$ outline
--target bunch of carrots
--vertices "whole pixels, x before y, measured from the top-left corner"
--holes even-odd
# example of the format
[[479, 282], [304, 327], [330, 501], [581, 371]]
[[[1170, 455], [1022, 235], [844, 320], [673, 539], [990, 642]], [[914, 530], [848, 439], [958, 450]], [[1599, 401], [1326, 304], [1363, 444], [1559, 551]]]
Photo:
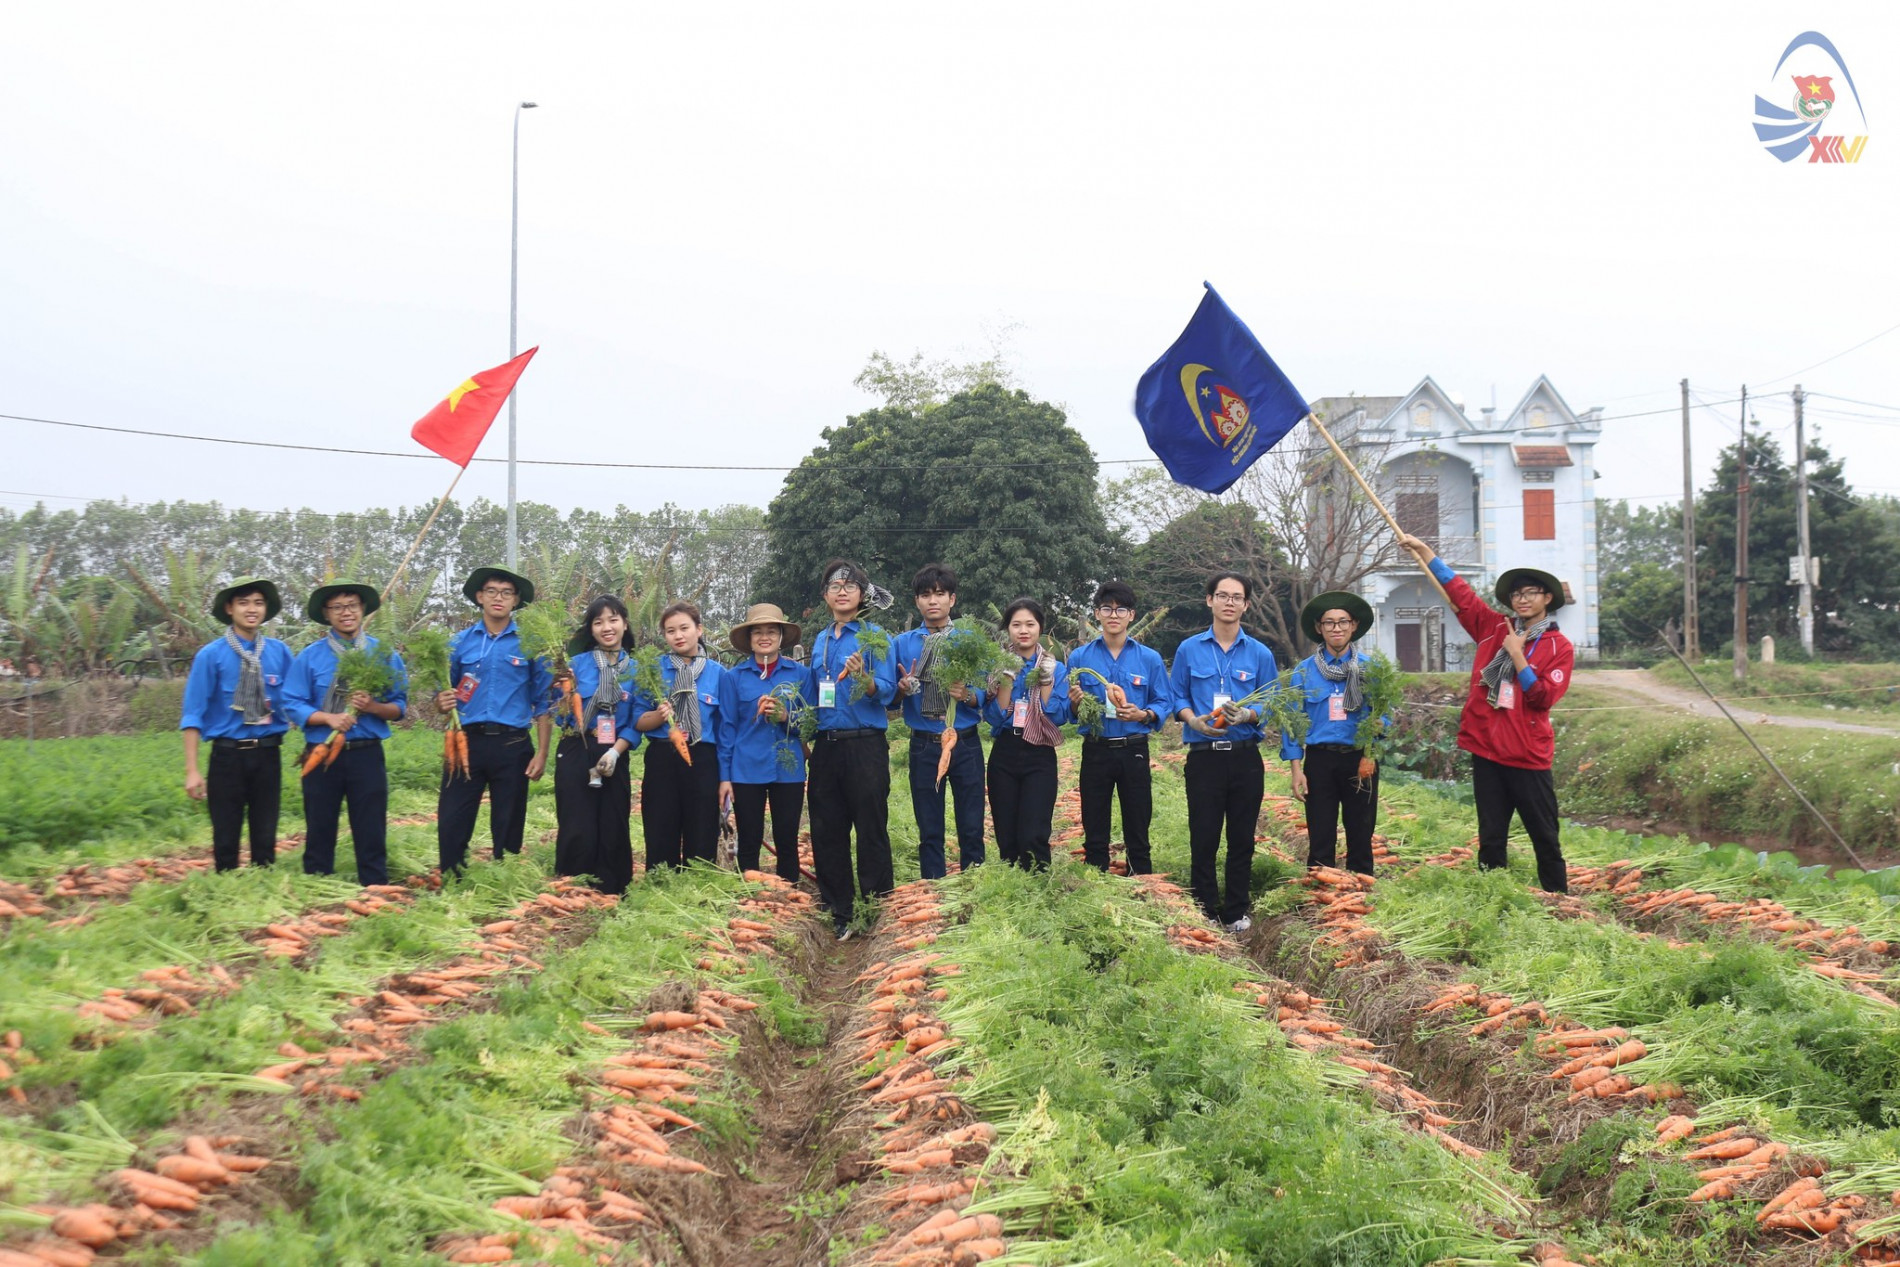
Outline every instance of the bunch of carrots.
[[[376, 698], [390, 691], [396, 683], [395, 666], [387, 650], [379, 644], [372, 648], [350, 648], [339, 657], [335, 677], [346, 693], [364, 692]], [[346, 732], [334, 729], [325, 742], [313, 748], [302, 764], [301, 776], [306, 777], [316, 770], [333, 764], [342, 751], [346, 738]], [[344, 709], [351, 718], [358, 716], [358, 709], [352, 703]]]
[[[449, 642], [446, 631], [427, 627], [412, 632], [405, 648], [409, 669], [415, 680], [438, 692], [451, 688]], [[450, 777], [469, 778], [468, 744], [457, 707], [451, 706], [447, 714], [443, 753], [444, 767]]]
[[267, 1158], [229, 1151], [243, 1141], [234, 1135], [211, 1139], [196, 1135], [186, 1138], [182, 1151], [159, 1157], [152, 1169], [124, 1168], [112, 1175], [129, 1205], [96, 1203], [74, 1206], [45, 1205], [29, 1207], [28, 1212], [46, 1219], [45, 1231], [16, 1247], [0, 1247], [0, 1267], [89, 1267], [98, 1251], [149, 1233], [177, 1228], [179, 1217], [196, 1212], [206, 1197], [269, 1165]]
[[944, 698], [945, 713], [936, 778], [939, 788], [946, 778], [959, 737], [956, 722], [957, 690], [987, 681], [994, 675], [1005, 670], [1013, 674], [1020, 665], [1020, 660], [1003, 649], [987, 629], [973, 618], [965, 617], [953, 622], [945, 636], [936, 644], [937, 650], [927, 670]]
[[[660, 666], [660, 650], [649, 644], [636, 651], [634, 679], [637, 691], [656, 704], [669, 700], [671, 693], [666, 688]], [[693, 764], [688, 738], [681, 726], [669, 724], [667, 737], [676, 753], [689, 768]]]

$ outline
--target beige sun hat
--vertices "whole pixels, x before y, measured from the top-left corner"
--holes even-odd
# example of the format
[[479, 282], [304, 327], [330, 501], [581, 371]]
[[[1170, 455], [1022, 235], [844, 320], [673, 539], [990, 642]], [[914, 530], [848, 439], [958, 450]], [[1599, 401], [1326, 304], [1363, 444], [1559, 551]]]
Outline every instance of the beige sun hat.
[[799, 625], [788, 620], [777, 604], [761, 603], [749, 607], [742, 622], [732, 627], [728, 634], [728, 640], [733, 649], [741, 654], [751, 654], [749, 631], [756, 626], [776, 624], [783, 628], [783, 645], [787, 649], [798, 644], [803, 636]]

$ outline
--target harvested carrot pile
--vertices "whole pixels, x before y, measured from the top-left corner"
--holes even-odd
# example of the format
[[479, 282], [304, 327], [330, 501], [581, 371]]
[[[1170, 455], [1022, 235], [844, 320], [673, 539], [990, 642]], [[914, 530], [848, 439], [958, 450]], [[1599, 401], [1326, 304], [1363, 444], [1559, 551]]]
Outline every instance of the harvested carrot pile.
[[0, 1267], [84, 1267], [95, 1260], [96, 1251], [133, 1241], [149, 1233], [173, 1229], [219, 1192], [270, 1164], [267, 1158], [233, 1151], [243, 1141], [238, 1137], [190, 1136], [180, 1152], [158, 1157], [151, 1169], [123, 1168], [111, 1176], [120, 1202], [75, 1206], [35, 1205], [28, 1212], [50, 1220], [43, 1232], [0, 1248]]
[[995, 1128], [977, 1118], [957, 1093], [967, 1077], [938, 1070], [931, 1061], [959, 1046], [932, 1006], [947, 994], [935, 981], [961, 974], [961, 968], [929, 950], [946, 926], [938, 892], [929, 882], [919, 881], [899, 887], [885, 903], [880, 934], [892, 936], [902, 957], [872, 964], [859, 979], [871, 987], [866, 1024], [853, 1035], [864, 1045], [852, 1055], [856, 1066], [872, 1065], [877, 1071], [859, 1086], [871, 1108], [882, 1113], [873, 1129], [888, 1133], [877, 1143], [875, 1165], [898, 1183], [873, 1194], [877, 1221], [894, 1231], [859, 1262], [907, 1267], [962, 1267], [995, 1259], [1008, 1251], [1001, 1221], [992, 1215], [965, 1216], [996, 1137]]
[[345, 1044], [314, 1053], [288, 1042], [278, 1049], [287, 1061], [256, 1071], [258, 1077], [296, 1087], [302, 1095], [358, 1100], [360, 1091], [337, 1080], [344, 1071], [356, 1064], [382, 1064], [409, 1047], [403, 1036], [411, 1027], [432, 1023], [438, 1018], [432, 1010], [463, 1001], [488, 990], [497, 978], [521, 969], [540, 970], [544, 967], [529, 954], [565, 920], [586, 911], [610, 908], [619, 900], [563, 880], [553, 880], [547, 891], [518, 905], [507, 917], [481, 927], [478, 949], [435, 968], [395, 975], [378, 994], [357, 1001], [362, 1014], [344, 1019], [340, 1027], [353, 1037]]
[[19, 1030], [10, 1030], [0, 1042], [0, 1084], [5, 1086], [8, 1097], [17, 1104], [26, 1104], [27, 1098], [23, 1089], [13, 1083], [20, 1067], [38, 1063], [38, 1058], [23, 1046], [23, 1036]]

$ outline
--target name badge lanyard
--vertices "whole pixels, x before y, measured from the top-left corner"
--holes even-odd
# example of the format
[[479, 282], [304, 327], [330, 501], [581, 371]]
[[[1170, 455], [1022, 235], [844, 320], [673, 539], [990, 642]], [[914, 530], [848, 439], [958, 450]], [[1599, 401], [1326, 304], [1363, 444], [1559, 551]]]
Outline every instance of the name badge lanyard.
[[1217, 641], [1210, 637], [1209, 643], [1215, 653], [1217, 673], [1219, 677], [1220, 688], [1215, 697], [1214, 706], [1217, 709], [1234, 698], [1229, 682], [1233, 656], [1240, 648], [1240, 639], [1237, 635], [1233, 648], [1225, 653], [1221, 650]]
[[477, 672], [470, 674], [465, 661], [458, 661], [463, 666], [458, 685], [473, 676], [474, 682], [468, 689], [467, 696], [460, 699], [460, 704], [467, 705], [479, 685], [486, 677], [486, 666], [494, 648], [499, 642], [500, 638], [506, 636], [507, 631], [492, 636], [488, 635], [484, 626], [482, 633], [484, 648], [482, 655], [475, 665]]
[[819, 708], [836, 708], [836, 677], [832, 667], [833, 656], [840, 638], [835, 635], [827, 639], [822, 662], [824, 674], [819, 684]]

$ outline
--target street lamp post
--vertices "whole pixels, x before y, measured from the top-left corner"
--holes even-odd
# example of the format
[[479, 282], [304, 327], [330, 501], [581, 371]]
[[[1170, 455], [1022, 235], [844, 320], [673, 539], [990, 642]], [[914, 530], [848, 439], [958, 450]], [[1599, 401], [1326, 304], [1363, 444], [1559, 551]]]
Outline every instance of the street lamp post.
[[[511, 256], [510, 279], [509, 357], [511, 361], [517, 354], [518, 230], [519, 208], [519, 130], [521, 111], [538, 107], [536, 102], [525, 101], [518, 103], [514, 117], [511, 207]], [[516, 408], [518, 390], [509, 395], [508, 456], [506, 527], [506, 560], [509, 571], [519, 571], [519, 561], [516, 498], [516, 465], [517, 443]]]

